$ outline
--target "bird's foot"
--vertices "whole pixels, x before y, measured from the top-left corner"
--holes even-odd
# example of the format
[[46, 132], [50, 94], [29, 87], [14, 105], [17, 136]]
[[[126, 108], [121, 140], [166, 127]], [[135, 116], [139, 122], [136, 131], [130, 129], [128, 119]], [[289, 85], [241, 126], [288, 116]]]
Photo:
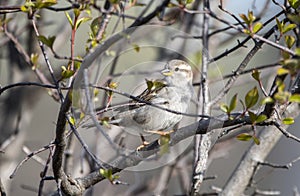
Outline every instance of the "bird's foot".
[[138, 146], [136, 150], [139, 151], [144, 148], [151, 143], [147, 141], [146, 140], [143, 135], [140, 134], [141, 140], [142, 140], [142, 144], [139, 146]]
[[150, 144], [150, 142], [144, 141], [143, 142], [140, 146], [138, 146], [136, 150], [139, 151], [146, 147], [146, 146]]

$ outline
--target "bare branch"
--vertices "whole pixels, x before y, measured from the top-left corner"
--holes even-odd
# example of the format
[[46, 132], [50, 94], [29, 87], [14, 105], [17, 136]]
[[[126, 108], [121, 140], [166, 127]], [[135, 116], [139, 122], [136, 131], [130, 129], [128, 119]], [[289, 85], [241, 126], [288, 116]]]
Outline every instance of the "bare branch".
[[294, 140], [295, 141], [300, 142], [300, 138], [297, 137], [285, 130], [282, 125], [281, 125], [277, 122], [273, 122], [275, 127], [283, 134], [288, 138], [290, 138]]
[[16, 174], [16, 173], [21, 166], [31, 158], [37, 154], [46, 150], [54, 146], [53, 142], [52, 144], [51, 142], [50, 144], [41, 148], [37, 150], [32, 152], [26, 156], [26, 158], [21, 161], [14, 170], [10, 176], [10, 178], [13, 178]]
[[[200, 188], [203, 181], [205, 172], [207, 167], [208, 153], [210, 149], [212, 144], [209, 137], [206, 135], [196, 135], [194, 139], [194, 160], [193, 169], [192, 184], [190, 192], [191, 195], [198, 195], [200, 192]], [[201, 86], [198, 93], [198, 98], [199, 104], [202, 100], [202, 108], [198, 108], [198, 113], [205, 115], [209, 115], [210, 111], [210, 106], [208, 105], [209, 101], [209, 94], [207, 76], [208, 78], [209, 50], [209, 36], [208, 38], [209, 30], [209, 16], [207, 13], [203, 15], [202, 36], [202, 43], [203, 47], [202, 52], [201, 82]], [[210, 10], [209, 0], [203, 1], [204, 11]]]

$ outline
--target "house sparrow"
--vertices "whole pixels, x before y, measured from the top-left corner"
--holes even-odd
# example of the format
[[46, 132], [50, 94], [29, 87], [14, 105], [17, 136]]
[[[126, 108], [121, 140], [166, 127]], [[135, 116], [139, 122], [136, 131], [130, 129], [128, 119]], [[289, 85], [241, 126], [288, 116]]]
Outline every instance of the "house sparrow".
[[[189, 64], [181, 60], [171, 60], [165, 65], [165, 69], [161, 73], [165, 76], [163, 79], [151, 81], [147, 81], [148, 88], [137, 97], [141, 99], [161, 107], [178, 112], [183, 113], [187, 111], [189, 103], [193, 94], [193, 90], [192, 81], [193, 75], [191, 67]], [[182, 119], [182, 115], [172, 113], [168, 111], [145, 104], [136, 104], [136, 105], [119, 108], [117, 112], [114, 116], [112, 122], [129, 130], [141, 133], [156, 131], [160, 132], [172, 130], [177, 123]], [[130, 101], [134, 103], [138, 101]]]

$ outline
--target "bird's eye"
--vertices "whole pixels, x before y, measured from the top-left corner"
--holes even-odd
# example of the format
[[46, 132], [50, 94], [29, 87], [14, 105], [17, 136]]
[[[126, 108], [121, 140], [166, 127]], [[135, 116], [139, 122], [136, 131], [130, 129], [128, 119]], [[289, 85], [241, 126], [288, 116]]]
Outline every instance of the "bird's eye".
[[180, 70], [179, 69], [177, 66], [175, 69], [176, 72]]

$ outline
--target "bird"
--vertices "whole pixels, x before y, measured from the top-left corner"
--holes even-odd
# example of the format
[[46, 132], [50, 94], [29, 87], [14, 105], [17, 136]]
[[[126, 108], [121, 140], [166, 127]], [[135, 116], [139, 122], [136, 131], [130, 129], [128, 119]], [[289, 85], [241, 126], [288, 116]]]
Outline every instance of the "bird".
[[[186, 61], [175, 59], [166, 63], [164, 69], [160, 72], [164, 77], [161, 79], [151, 80], [147, 80], [147, 87], [141, 94], [137, 96], [137, 99], [150, 103], [150, 105], [146, 103], [142, 104], [133, 104], [140, 102], [136, 100], [132, 100], [130, 106], [119, 108], [114, 115], [111, 122], [125, 128], [131, 132], [144, 133], [155, 133], [162, 134], [173, 129], [181, 120], [183, 116], [181, 114], [187, 112], [189, 104], [194, 92], [192, 84], [193, 74], [191, 66]], [[165, 109], [174, 111], [178, 114], [163, 110]], [[161, 108], [153, 107], [153, 105], [159, 106]]]

